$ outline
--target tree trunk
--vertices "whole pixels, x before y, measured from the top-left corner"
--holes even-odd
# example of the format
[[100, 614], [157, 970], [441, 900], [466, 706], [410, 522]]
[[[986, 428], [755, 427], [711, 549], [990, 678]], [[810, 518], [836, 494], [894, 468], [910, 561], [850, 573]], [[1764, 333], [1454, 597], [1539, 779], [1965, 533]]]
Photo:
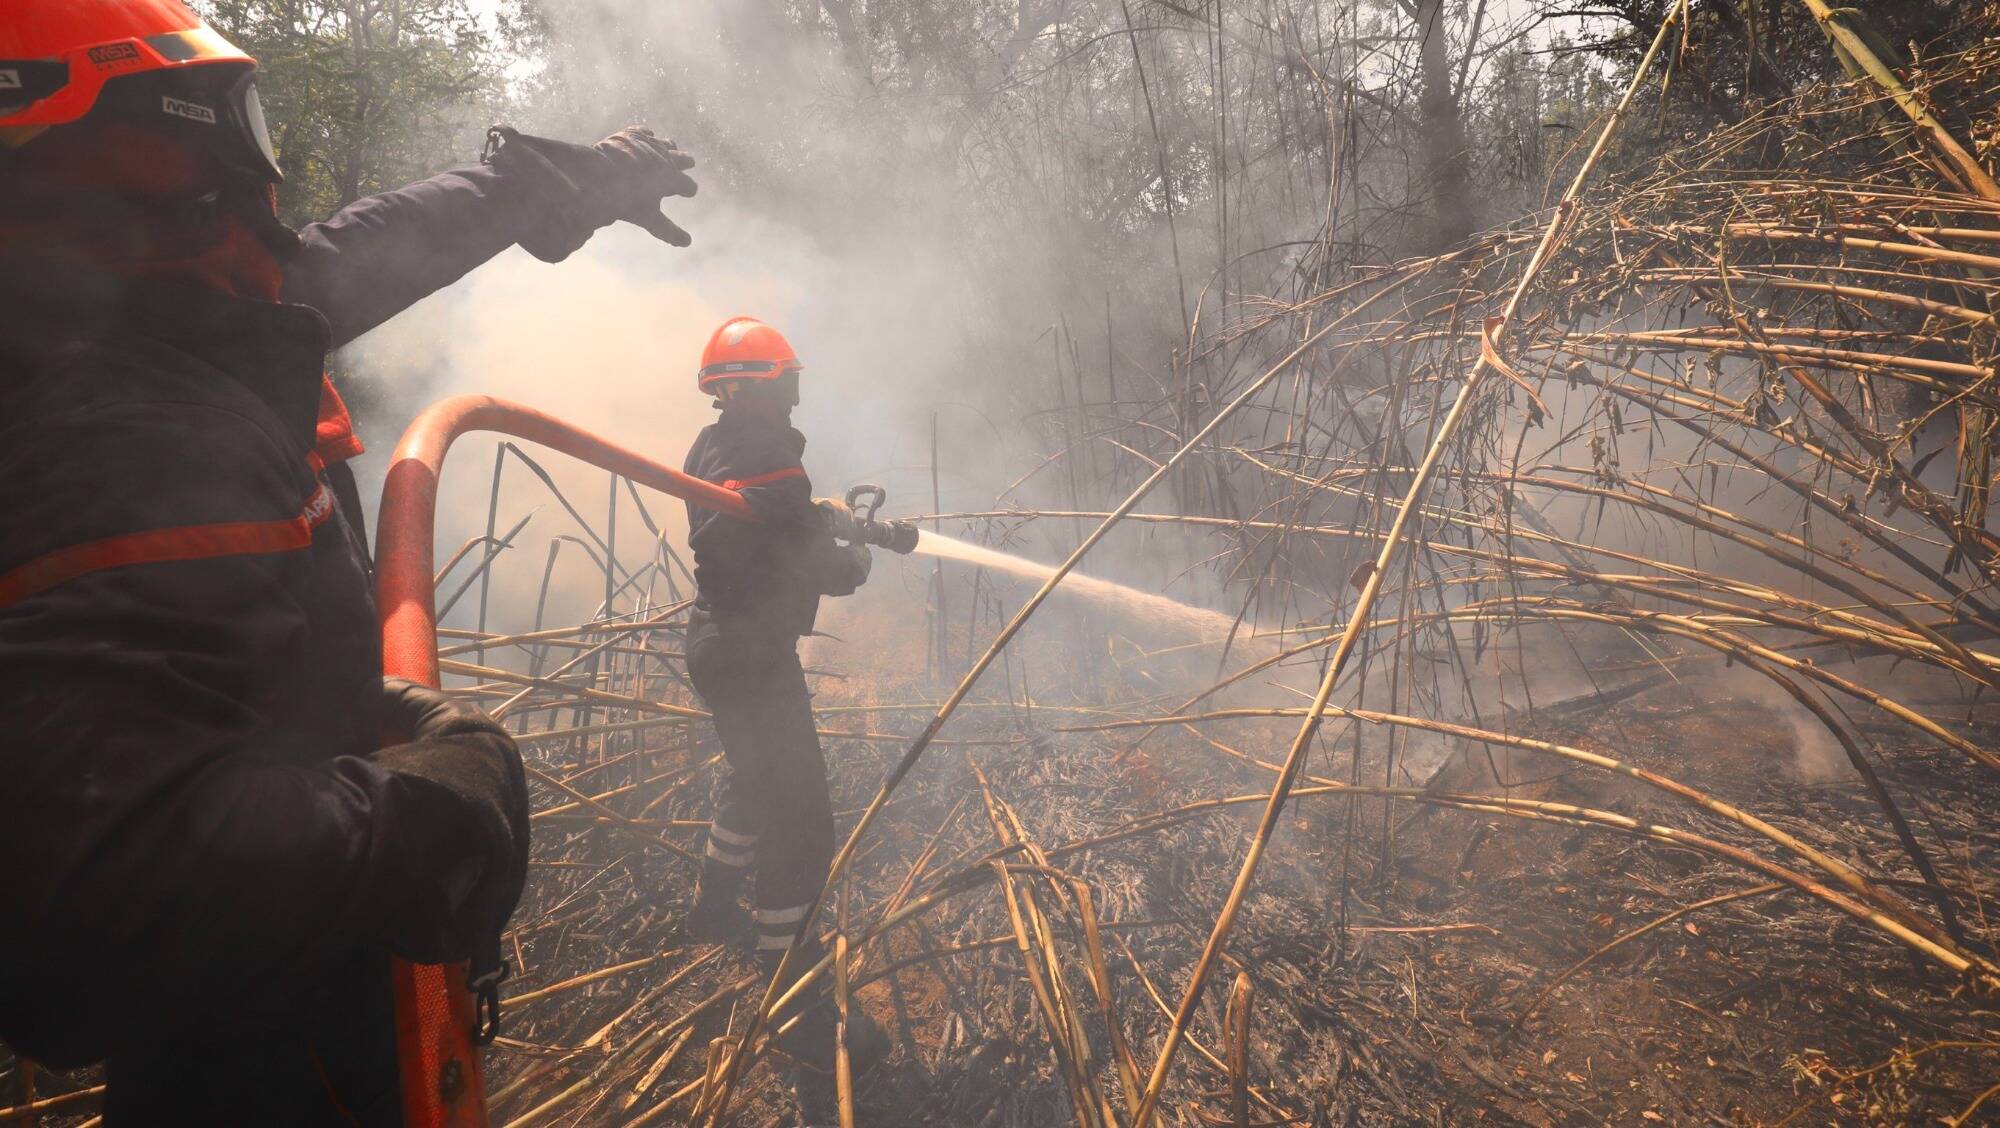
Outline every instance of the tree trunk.
[[1432, 226], [1425, 243], [1430, 250], [1439, 251], [1458, 244], [1474, 230], [1475, 222], [1470, 195], [1465, 129], [1458, 100], [1454, 92], [1443, 0], [1415, 0], [1412, 11], [1421, 40], [1421, 76], [1420, 115], [1422, 131], [1423, 188], [1431, 201]]

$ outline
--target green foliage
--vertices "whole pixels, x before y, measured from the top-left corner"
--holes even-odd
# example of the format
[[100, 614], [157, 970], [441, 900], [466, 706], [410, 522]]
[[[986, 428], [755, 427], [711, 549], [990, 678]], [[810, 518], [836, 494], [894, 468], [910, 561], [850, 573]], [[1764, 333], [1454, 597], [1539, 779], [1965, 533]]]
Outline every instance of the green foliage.
[[309, 222], [359, 198], [472, 158], [480, 129], [503, 96], [502, 73], [511, 58], [503, 27], [482, 23], [469, 0], [208, 0], [196, 4], [214, 27], [260, 60], [259, 88], [286, 179], [279, 192], [281, 214], [291, 223]]
[[[1816, 82], [1844, 80], [1847, 72], [1805, 5], [1797, 0], [1692, 0], [1686, 46], [1676, 57], [1677, 97], [1704, 116], [1703, 126], [1740, 121], [1751, 106], [1794, 94]], [[1849, 8], [1836, 7], [1860, 35], [1874, 42], [1880, 56], [1906, 64], [1911, 57], [1930, 57], [1963, 50], [1979, 41], [1983, 25], [1976, 17], [1986, 0], [1888, 0]], [[1634, 62], [1679, 0], [1615, 0], [1610, 5], [1575, 4], [1560, 8], [1602, 29], [1608, 23], [1609, 34], [1593, 38], [1589, 49], [1628, 65]]]

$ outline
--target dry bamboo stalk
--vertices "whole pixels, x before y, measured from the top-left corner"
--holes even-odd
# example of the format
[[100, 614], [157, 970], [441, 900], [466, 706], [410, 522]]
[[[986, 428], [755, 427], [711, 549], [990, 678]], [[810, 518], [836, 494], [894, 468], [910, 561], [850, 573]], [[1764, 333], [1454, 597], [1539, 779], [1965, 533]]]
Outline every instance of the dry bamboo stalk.
[[523, 764], [524, 769], [530, 777], [567, 795], [578, 805], [594, 813], [644, 846], [663, 849], [697, 865], [701, 864], [701, 856], [659, 835], [649, 833], [647, 827], [588, 796], [531, 765]]
[[[1821, 293], [1833, 296], [1894, 305], [1975, 323], [1991, 323], [1995, 320], [1992, 314], [1960, 305], [1868, 287], [1767, 276], [1745, 270], [1731, 269], [1718, 274], [1732, 284], [1746, 283], [1794, 291]], [[1670, 268], [1656, 268], [1640, 272], [1645, 281], [1657, 282], [1695, 283], [1710, 281], [1715, 275]]]
[[[1174, 1013], [1138, 960], [1136, 955], [1122, 937], [1115, 937], [1148, 998], [1163, 1016], [1171, 1019]], [[1291, 1113], [1275, 1103], [1270, 1097], [1257, 1087], [1251, 1085], [1246, 1091], [1248, 1096], [1256, 1101], [1282, 1125], [1309, 1123], [1307, 1118]], [[1229, 1075], [1228, 1063], [1190, 1034], [1187, 1043], [1203, 1061], [1226, 1079]]]
[[833, 957], [834, 995], [837, 1019], [836, 1028], [836, 1085], [840, 1128], [856, 1128], [851, 1055], [847, 1038], [852, 1006], [849, 979], [849, 907], [851, 884], [843, 882], [838, 904]]
[[1071, 879], [1069, 886], [1084, 933], [1087, 972], [1100, 1006], [1100, 1012], [1119, 1072], [1119, 1077], [1129, 1105], [1134, 1109], [1141, 1089], [1141, 1073], [1119, 1020], [1116, 997], [1101, 939], [1102, 929], [1088, 884], [1082, 880]]
[[1249, 1039], [1251, 1015], [1252, 983], [1248, 972], [1239, 972], [1230, 992], [1225, 1013], [1225, 1026], [1230, 1040], [1228, 1060], [1230, 1092], [1230, 1117], [1233, 1128], [1250, 1128], [1248, 1092], [1249, 1086]]
[[606, 1023], [580, 1043], [581, 1048], [591, 1048], [607, 1042], [612, 1031], [632, 1015], [689, 977], [724, 951], [719, 945], [704, 952], [663, 980], [649, 987], [618, 1015]]
[[[1651, 407], [1654, 417], [1675, 423], [1767, 475], [1772, 482], [1802, 498], [1819, 511], [1837, 519], [1938, 587], [1951, 593], [1955, 600], [1970, 600], [1973, 594], [1950, 582], [1945, 575], [1908, 551], [1899, 541], [1906, 534], [1900, 530], [1880, 526], [1865, 517], [1850, 495], [1845, 501], [1830, 496], [1807, 483], [1794, 480], [1770, 462], [1694, 418], [1663, 411], [1656, 404]], [[1761, 432], [1809, 453], [1834, 468], [1845, 472], [1872, 492], [1874, 479], [1868, 468], [1839, 457], [1798, 437], [1792, 430]], [[1904, 500], [1956, 540], [1955, 517], [1925, 490], [1915, 494], [1905, 494]], [[1626, 386], [1573, 370], [1574, 378], [1644, 406], [1647, 398]], [[1702, 410], [1701, 406], [1684, 404], [1678, 396], [1654, 396], [1656, 402], [1669, 402]], [[1737, 421], [1754, 425], [1755, 419], [1743, 418]]]
[[[1005, 903], [1026, 978], [1043, 1017], [1054, 1057], [1065, 1080], [1080, 1128], [1107, 1128], [1101, 1111], [1105, 1102], [1097, 1087], [1086, 1040], [1079, 1045], [1080, 1031], [1068, 1000], [1059, 963], [1032, 895], [1015, 887], [1012, 868], [997, 860], [992, 864]], [[978, 782], [996, 838], [1009, 850], [1025, 849], [1025, 843], [1013, 835], [1009, 820], [1003, 816], [985, 778], [975, 765], [970, 765]]]
[[669, 958], [677, 953], [671, 950], [598, 969], [536, 990], [509, 996], [504, 1000], [508, 1007], [518, 1007], [626, 972], [649, 966]]
[[[1371, 609], [1409, 516], [1421, 503], [1430, 478], [1490, 367], [1487, 359], [1495, 353], [1484, 349], [1443, 419], [1438, 424], [1349, 617], [1348, 625], [1333, 653], [1310, 712], [1293, 743], [1239, 872], [1195, 967], [1134, 1119], [1134, 1128], [1152, 1128], [1151, 1114], [1165, 1085], [1167, 1073], [1208, 974], [1220, 954], [1288, 794], [1295, 781], [1329, 699]], [[1686, 18], [1686, 0], [1672, 10], [1637, 68], [1632, 81], [1570, 185], [1495, 325], [1488, 325], [1487, 336], [1501, 345], [1529, 287], [1566, 227], [1585, 182], [1614, 135], [1673, 25]]]
[[1801, 0], [1825, 34], [1875, 82], [1919, 129], [1928, 144], [1939, 153], [1949, 173], [1971, 192], [1990, 202], [2000, 202], [2000, 186], [1943, 125], [1934, 118], [1919, 100], [1875, 53], [1863, 38], [1849, 27], [1843, 17], [1822, 0]]
[[708, 1045], [706, 1066], [701, 1077], [695, 1105], [690, 1117], [690, 1123], [695, 1122], [714, 1107], [730, 1068], [730, 1064], [736, 1057], [741, 1045], [739, 1037], [726, 1035], [713, 1039]]
[[[546, 679], [450, 660], [440, 660], [440, 667], [444, 672], [485, 678], [498, 682], [556, 690], [583, 702], [610, 705], [687, 720], [708, 720], [711, 714], [698, 708], [592, 689], [561, 685]], [[902, 744], [907, 738], [896, 734], [822, 729], [817, 732], [823, 738], [862, 742]], [[965, 741], [941, 739], [933, 742], [944, 745], [997, 743], [992, 741]]]
[[657, 1027], [633, 1042], [624, 1050], [606, 1057], [604, 1061], [575, 1082], [528, 1111], [508, 1122], [505, 1128], [533, 1128], [537, 1125], [548, 1123], [547, 1115], [585, 1092], [596, 1088], [612, 1072], [633, 1058], [649, 1051], [665, 1037], [668, 1027]]
[[[1634, 344], [1664, 351], [1695, 350], [1768, 356], [1779, 362], [1858, 370], [1890, 376], [1904, 382], [1944, 394], [1972, 394], [1968, 389], [1938, 378], [1945, 375], [1975, 382], [1973, 388], [1990, 381], [1992, 373], [1977, 366], [1917, 357], [1902, 357], [1849, 349], [1836, 349], [1805, 345], [1767, 343], [1726, 337], [1701, 337], [1662, 333], [1626, 332], [1596, 332], [1573, 335], [1571, 342], [1588, 345]], [[1994, 402], [1990, 393], [1981, 392], [1976, 398], [1987, 403]]]
[[61, 1108], [94, 1097], [102, 1097], [106, 1091], [106, 1085], [100, 1084], [71, 1092], [45, 1097], [34, 1097], [31, 1092], [25, 1102], [0, 1110], [0, 1122], [26, 1121], [31, 1126], [40, 1114]]
[[[1182, 724], [1225, 717], [1313, 716], [1314, 712], [1376, 724], [1398, 725], [1490, 744], [1540, 752], [1630, 778], [1749, 831], [1807, 861], [1840, 884], [1859, 901], [1878, 907], [1924, 933], [1932, 929], [1896, 898], [1853, 867], [1752, 814], [1690, 786], [1608, 756], [1552, 742], [1458, 724], [1372, 710], [1346, 708], [1318, 702], [1305, 709], [1239, 709], [1130, 722], [1112, 722], [1096, 729]], [[1989, 972], [2000, 983], [2000, 968], [1979, 956], [1959, 952], [1948, 938], [1931, 936], [1931, 945], [1953, 950], [1954, 956]]]
[[[1985, 957], [1965, 952], [1932, 936], [1927, 926], [1912, 927], [1907, 911], [1887, 911], [1869, 894], [1858, 899], [1746, 851], [1682, 830], [1638, 822], [1623, 815], [1560, 804], [1491, 797], [1435, 794], [1418, 789], [1374, 788], [1307, 776], [1315, 787], [1295, 789], [1294, 796], [1335, 793], [1387, 798], [1534, 817], [1554, 817], [1696, 848], [1781, 880], [1874, 927], [1952, 972], [1977, 978], [1983, 990], [2000, 992], [2000, 972]], [[1329, 707], [1327, 713], [1376, 723], [1399, 724], [1485, 742], [1548, 751], [1561, 746], [1421, 718]], [[1050, 850], [1053, 856], [1158, 829], [1177, 821], [1268, 797], [1240, 796], [1196, 803], [1106, 835]], [[1231, 717], [1303, 716], [1306, 708], [1217, 710], [1206, 714], [1115, 723], [1102, 728], [1157, 726]], [[1276, 773], [1283, 765], [1249, 759], [1258, 767]], [[1835, 870], [1852, 868], [1827, 857]], [[1876, 888], [1862, 877], [1861, 884]]]
[[624, 1125], [624, 1128], [644, 1128], [655, 1123], [671, 1108], [682, 1100], [690, 1096], [699, 1096], [706, 1091], [705, 1087], [709, 1084], [709, 1074], [705, 1073], [691, 1081], [650, 1108], [639, 1114]]
[[[1807, 876], [1737, 847], [1686, 830], [1642, 822], [1630, 816], [1558, 802], [1361, 785], [1310, 777], [1312, 785], [1295, 789], [1295, 798], [1346, 795], [1382, 798], [1611, 831], [1690, 848], [1775, 878], [1880, 931], [1955, 972], [1972, 974], [1985, 982], [1987, 990], [2000, 990], [2000, 979], [1961, 955], [1932, 942], [1870, 906]], [[1254, 793], [1198, 801], [1149, 815], [1101, 834], [1046, 849], [1047, 858], [1067, 857], [1139, 835], [1157, 832], [1189, 820], [1267, 801], [1267, 795]], [[921, 896], [867, 933], [862, 942], [873, 942], [893, 928], [980, 883], [1000, 880], [994, 870], [1006, 848], [938, 878], [939, 888]], [[1232, 710], [1227, 713], [1299, 715], [1301, 709], [1278, 710]], [[1279, 772], [1279, 764], [1252, 760], [1267, 771]], [[807, 974], [816, 975], [832, 961], [828, 957]], [[1399, 718], [1412, 723], [1429, 724], [1420, 718]], [[1017, 867], [1044, 873], [1040, 867]], [[1133, 724], [1167, 723], [1170, 719]]]
[[481, 644], [489, 648], [575, 638], [582, 635], [611, 632], [628, 633], [633, 631], [668, 627], [693, 605], [691, 599], [672, 604], [659, 614], [637, 623], [619, 622], [613, 619], [599, 619], [579, 624], [529, 632], [500, 635], [488, 634], [464, 628], [439, 627], [436, 632], [440, 638], [457, 638], [473, 640], [471, 645], [440, 648], [440, 656], [478, 649]]
[[[1413, 801], [1527, 818], [1561, 821], [1581, 826], [1617, 830], [1700, 849], [1751, 867], [1755, 871], [1780, 875], [1788, 882], [1863, 920], [1871, 920], [1893, 933], [1895, 923], [1872, 913], [1864, 907], [1805, 878], [1723, 844], [1667, 828], [1640, 824], [1626, 817], [1558, 804], [1468, 796], [1428, 795], [1415, 789], [1403, 789], [1398, 797]], [[1193, 805], [1211, 810], [1257, 802], [1261, 796], [1251, 795]], [[1065, 854], [1101, 843], [1102, 839], [1055, 848], [1050, 854]], [[1331, 794], [1350, 790], [1336, 786], [1300, 790], [1300, 794]], [[1156, 816], [1135, 832], [1158, 829], [1166, 821]], [[878, 936], [896, 923], [890, 920], [874, 931], [870, 938]], [[1362, 793], [1387, 793], [1393, 789], [1355, 789]], [[910, 908], [918, 912], [928, 906], [921, 903]], [[931, 908], [941, 902], [926, 896]], [[950, 880], [962, 880], [953, 874]]]
[[684, 1028], [666, 1050], [662, 1052], [641, 1076], [632, 1089], [622, 1100], [621, 1107], [629, 1111], [649, 1091], [656, 1085], [660, 1077], [674, 1064], [693, 1037], [694, 1028], [689, 1026]]
[[[1931, 648], [1963, 677], [1989, 685], [2000, 685], [2000, 658], [1975, 653], [1916, 618], [1896, 602], [1880, 598], [1816, 562], [1816, 556], [1875, 576], [1860, 566], [1813, 550], [1799, 538], [1767, 529], [1742, 519], [1737, 521], [1780, 542], [1802, 548], [1805, 556], [1788, 556], [1779, 549], [1695, 513], [1687, 513], [1656, 500], [1585, 484], [1516, 474], [1509, 479], [1628, 504], [1677, 521], [1722, 540], [1740, 545], [1832, 587], [1886, 617], [1903, 622], [1906, 633]], [[1642, 563], [1692, 579], [1705, 579], [1698, 572], [1595, 545], [1569, 541], [1531, 530], [1497, 530], [1487, 522], [1474, 522], [1452, 513], [1426, 508], [1425, 515], [1435, 520], [1507, 533], [1513, 539], [1552, 544], [1562, 549]], [[1835, 608], [1811, 605], [1801, 599], [1767, 588], [1758, 593], [1767, 602], [1796, 606], [1815, 615], [1851, 618], [1850, 613]], [[1896, 629], [1875, 621], [1856, 619], [1856, 625], [1873, 632]], [[1942, 609], [1943, 601], [1906, 591], [1905, 594]], [[1699, 506], [1699, 510], [1735, 517], [1715, 506]], [[1674, 496], [1656, 488], [1641, 491]], [[1467, 556], [1477, 555], [1475, 550], [1456, 550]], [[1804, 629], [1821, 630], [1817, 625], [1802, 625]], [[1357, 491], [1339, 491], [1361, 497]]]
[[[706, 763], [686, 768], [672, 769], [636, 782], [622, 785], [588, 797], [593, 802], [601, 804], [606, 800], [663, 782], [676, 776], [695, 772], [710, 765], [711, 761]], [[543, 821], [574, 814], [585, 809], [584, 804], [573, 801], [535, 811], [531, 815], [531, 821]], [[643, 822], [643, 814], [639, 817], [627, 821], [637, 825], [650, 825]]]

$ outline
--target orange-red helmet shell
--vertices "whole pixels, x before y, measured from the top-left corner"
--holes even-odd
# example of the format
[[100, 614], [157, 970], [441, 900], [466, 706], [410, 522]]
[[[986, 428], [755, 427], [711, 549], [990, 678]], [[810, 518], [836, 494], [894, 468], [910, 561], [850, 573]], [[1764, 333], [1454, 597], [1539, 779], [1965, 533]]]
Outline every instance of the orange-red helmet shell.
[[787, 372], [801, 370], [803, 366], [793, 349], [781, 333], [766, 323], [751, 317], [733, 317], [723, 323], [710, 338], [703, 352], [697, 385], [706, 393], [715, 381], [731, 379], [774, 379]]
[[254, 71], [256, 61], [209, 28], [179, 0], [0, 0], [0, 129], [55, 126], [77, 121], [90, 113], [107, 81], [127, 75], [223, 65]]

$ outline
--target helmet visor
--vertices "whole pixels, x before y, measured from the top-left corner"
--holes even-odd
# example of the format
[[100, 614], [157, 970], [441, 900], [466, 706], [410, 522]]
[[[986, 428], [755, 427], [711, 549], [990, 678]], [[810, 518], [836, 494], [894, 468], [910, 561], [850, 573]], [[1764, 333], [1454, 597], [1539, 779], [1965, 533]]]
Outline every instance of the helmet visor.
[[238, 115], [240, 139], [247, 143], [244, 147], [245, 152], [254, 152], [255, 156], [247, 162], [250, 167], [245, 169], [276, 183], [284, 179], [268, 130], [264, 113], [254, 79], [254, 73], [245, 73], [232, 103]]

